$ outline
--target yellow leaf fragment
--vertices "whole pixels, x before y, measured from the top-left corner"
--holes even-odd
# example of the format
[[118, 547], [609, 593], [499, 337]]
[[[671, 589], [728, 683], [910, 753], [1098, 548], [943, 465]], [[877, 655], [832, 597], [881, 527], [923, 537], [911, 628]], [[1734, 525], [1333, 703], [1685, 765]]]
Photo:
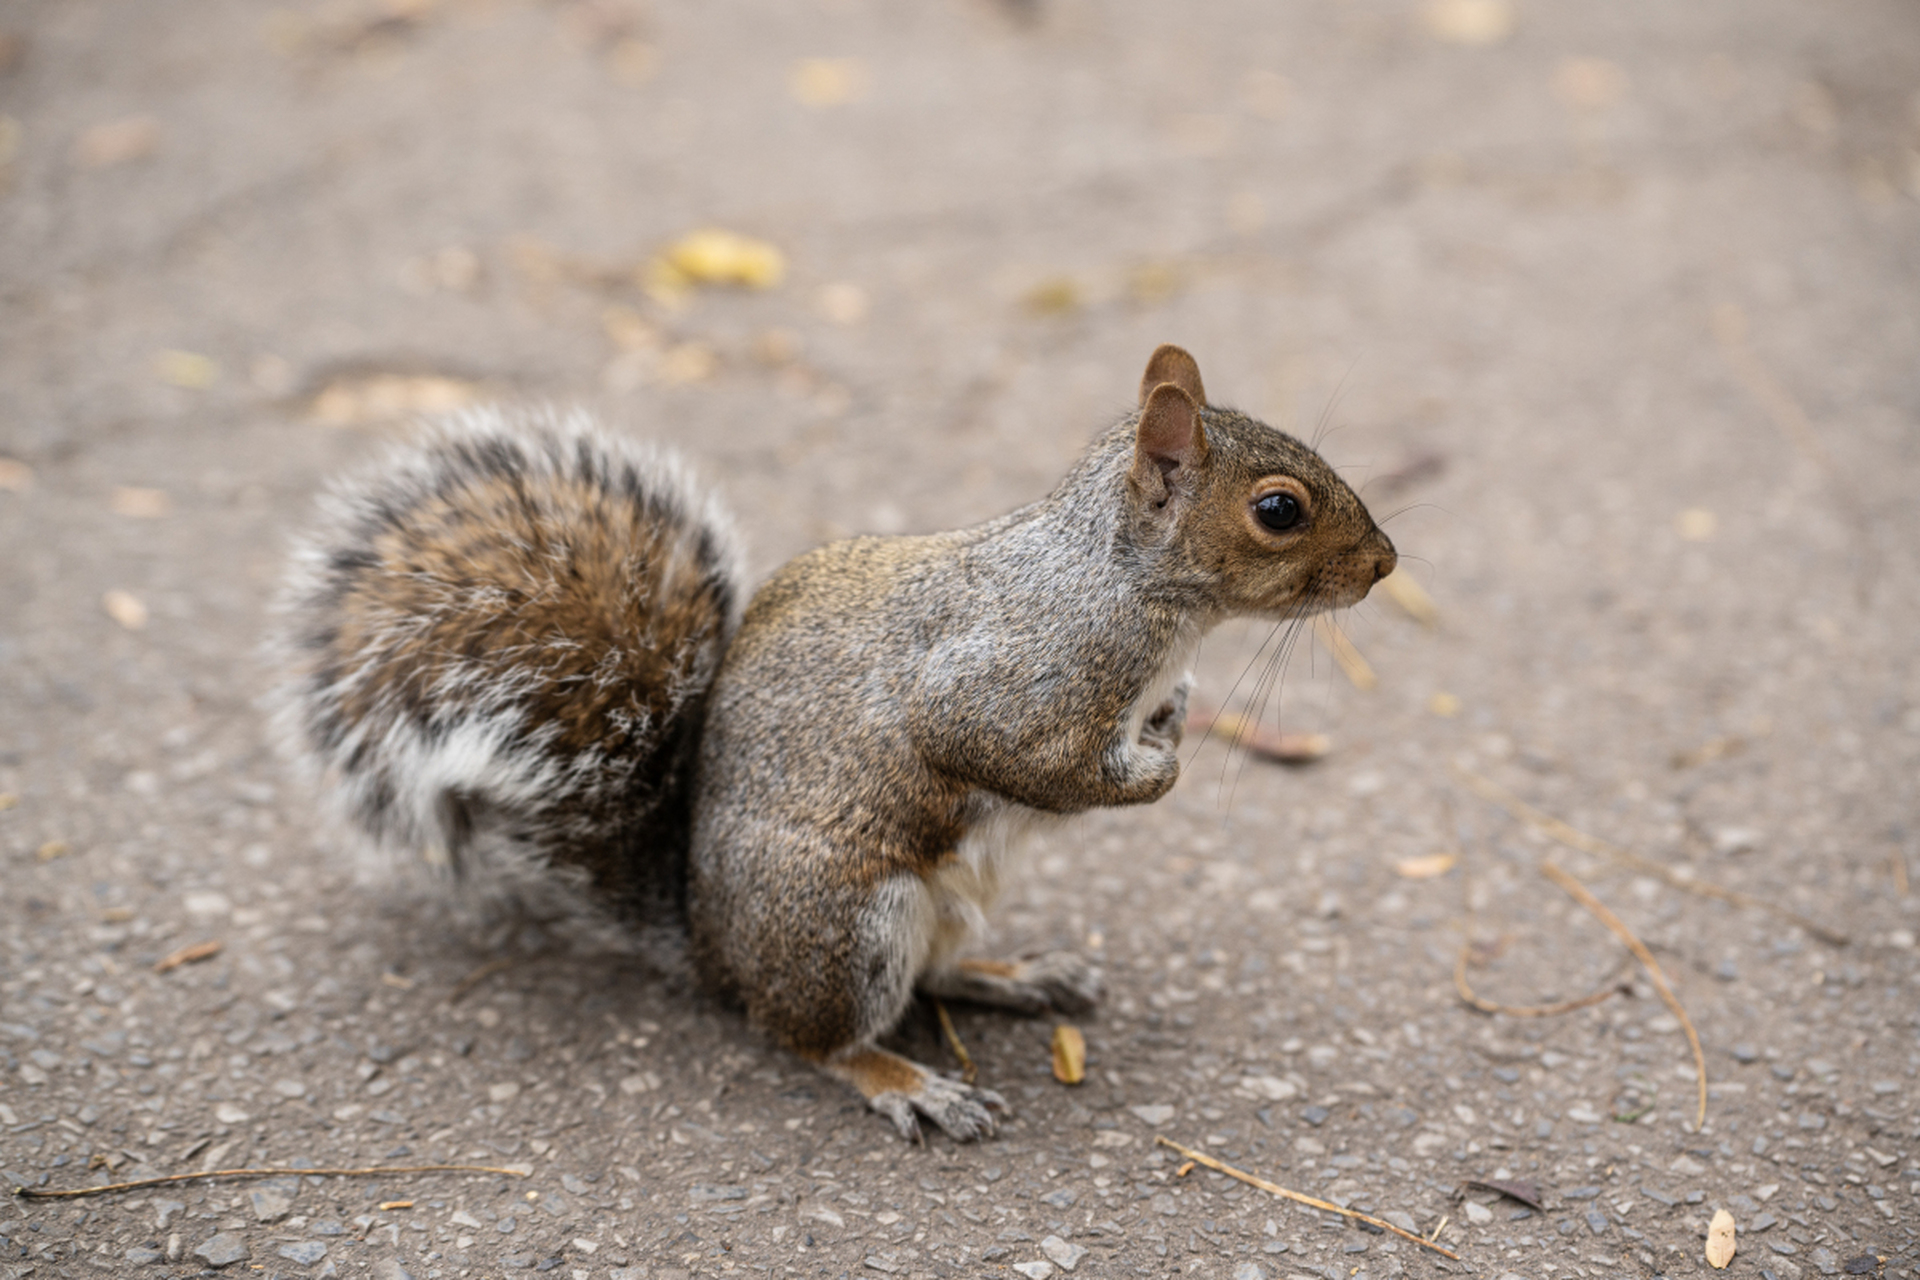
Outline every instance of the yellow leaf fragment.
[[170, 385], [191, 390], [203, 390], [212, 386], [219, 378], [218, 364], [206, 355], [180, 350], [166, 350], [158, 353], [153, 360], [154, 371], [160, 379]]
[[1070, 277], [1063, 276], [1042, 281], [1027, 292], [1024, 299], [1026, 307], [1035, 314], [1056, 316], [1070, 313], [1077, 310], [1082, 304], [1083, 299], [1079, 285]]
[[16, 806], [19, 802], [19, 795], [9, 792], [0, 794], [0, 813]]
[[35, 854], [36, 860], [45, 863], [68, 855], [72, 850], [70, 843], [64, 840], [55, 839], [46, 842], [38, 847]]
[[1401, 877], [1411, 879], [1431, 879], [1443, 875], [1457, 863], [1458, 855], [1449, 853], [1411, 857], [1396, 861], [1395, 870]]
[[130, 486], [117, 486], [111, 495], [110, 507], [115, 514], [131, 518], [151, 519], [162, 518], [170, 513], [170, 498], [164, 490]]
[[1444, 42], [1468, 46], [1490, 46], [1504, 42], [1512, 33], [1516, 22], [1512, 0], [1428, 0], [1423, 13], [1426, 28], [1433, 37]]
[[1055, 1027], [1052, 1038], [1052, 1069], [1054, 1077], [1063, 1084], [1076, 1085], [1084, 1081], [1085, 1069], [1085, 1043], [1083, 1035], [1078, 1028], [1068, 1024], [1060, 1024]]
[[1706, 1261], [1716, 1269], [1725, 1269], [1736, 1254], [1736, 1221], [1727, 1210], [1721, 1209], [1716, 1212], [1709, 1226], [1705, 1250]]
[[1438, 625], [1438, 608], [1429, 594], [1404, 568], [1397, 568], [1379, 584], [1390, 600], [1410, 617], [1423, 626], [1432, 627]]
[[1378, 682], [1375, 672], [1346, 635], [1325, 614], [1314, 619], [1314, 633], [1317, 640], [1326, 648], [1352, 684], [1360, 690], [1372, 690]]
[[691, 232], [670, 246], [663, 256], [664, 264], [690, 284], [734, 285], [762, 289], [774, 287], [783, 279], [786, 263], [780, 250], [768, 242], [723, 229], [707, 228]]
[[108, 590], [102, 597], [102, 606], [112, 620], [127, 630], [139, 630], [145, 627], [149, 617], [147, 608], [138, 598], [123, 590]]
[[1437, 691], [1428, 699], [1427, 708], [1431, 713], [1442, 718], [1450, 718], [1458, 714], [1462, 707], [1461, 699], [1456, 695], [1443, 691]]

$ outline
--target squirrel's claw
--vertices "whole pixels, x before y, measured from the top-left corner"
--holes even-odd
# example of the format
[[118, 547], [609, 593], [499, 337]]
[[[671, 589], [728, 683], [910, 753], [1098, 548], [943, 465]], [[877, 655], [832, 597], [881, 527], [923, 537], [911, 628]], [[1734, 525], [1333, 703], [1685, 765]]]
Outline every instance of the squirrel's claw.
[[912, 1093], [892, 1091], [872, 1095], [867, 1101], [872, 1108], [892, 1121], [903, 1137], [918, 1143], [923, 1137], [918, 1117], [923, 1115], [956, 1142], [972, 1141], [992, 1135], [997, 1129], [996, 1113], [1007, 1109], [1003, 1097], [992, 1090], [975, 1087], [929, 1073]]

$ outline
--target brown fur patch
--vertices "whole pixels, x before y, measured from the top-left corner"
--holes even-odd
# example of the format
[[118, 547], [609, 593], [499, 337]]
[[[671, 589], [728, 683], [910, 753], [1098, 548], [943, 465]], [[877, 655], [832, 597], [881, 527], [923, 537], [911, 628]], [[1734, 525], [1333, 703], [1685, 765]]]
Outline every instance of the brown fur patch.
[[882, 1093], [896, 1093], [912, 1095], [919, 1091], [925, 1079], [925, 1070], [912, 1062], [895, 1054], [879, 1049], [863, 1049], [835, 1059], [827, 1064], [832, 1073], [849, 1082], [867, 1099]]

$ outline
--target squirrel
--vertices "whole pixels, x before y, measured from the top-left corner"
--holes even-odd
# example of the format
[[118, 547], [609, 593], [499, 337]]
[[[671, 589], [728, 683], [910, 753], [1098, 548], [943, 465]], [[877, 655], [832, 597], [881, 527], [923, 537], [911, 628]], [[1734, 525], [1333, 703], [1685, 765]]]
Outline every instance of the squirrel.
[[912, 1140], [923, 1116], [958, 1141], [992, 1134], [1005, 1101], [877, 1046], [918, 993], [1026, 1011], [1082, 1012], [1100, 997], [1099, 970], [1071, 951], [1000, 962], [963, 954], [997, 892], [1018, 833], [1051, 817], [1157, 800], [1175, 784], [1194, 653], [1203, 634], [1231, 616], [1293, 619], [1356, 603], [1396, 566], [1396, 551], [1352, 489], [1305, 443], [1207, 398], [1195, 359], [1169, 344], [1152, 353], [1134, 410], [1095, 439], [1051, 495], [971, 529], [920, 536], [850, 538], [805, 553], [775, 572], [744, 607], [740, 544], [724, 511], [669, 454], [604, 434], [586, 419], [474, 410], [326, 499], [323, 525], [301, 548], [284, 599], [282, 717], [295, 750], [316, 767], [335, 806], [376, 843], [472, 880], [565, 901], [657, 939], [681, 939], [696, 976], [782, 1045], [847, 1084]]

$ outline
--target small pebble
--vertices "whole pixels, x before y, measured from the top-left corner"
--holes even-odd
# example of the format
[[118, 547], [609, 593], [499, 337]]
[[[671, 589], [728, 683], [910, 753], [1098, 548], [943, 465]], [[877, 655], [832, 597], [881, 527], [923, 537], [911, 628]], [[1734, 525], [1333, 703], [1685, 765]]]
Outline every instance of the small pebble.
[[1064, 1271], [1072, 1272], [1089, 1251], [1084, 1247], [1073, 1244], [1056, 1235], [1048, 1235], [1040, 1241], [1041, 1251]]
[[244, 1239], [237, 1234], [222, 1232], [214, 1236], [193, 1250], [193, 1256], [200, 1258], [213, 1268], [219, 1269], [247, 1259], [251, 1254]]
[[1314, 1127], [1318, 1127], [1324, 1124], [1331, 1114], [1327, 1108], [1315, 1105], [1302, 1110], [1301, 1117], [1306, 1123]]

